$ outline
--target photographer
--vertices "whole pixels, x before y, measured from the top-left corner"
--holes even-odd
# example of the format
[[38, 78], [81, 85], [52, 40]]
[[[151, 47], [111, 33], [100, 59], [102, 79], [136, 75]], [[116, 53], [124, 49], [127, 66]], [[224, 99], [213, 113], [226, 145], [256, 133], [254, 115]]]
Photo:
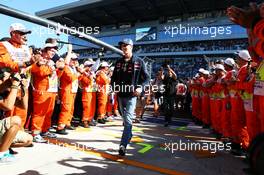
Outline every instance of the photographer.
[[[27, 77], [27, 75], [23, 73], [20, 73], [21, 81], [20, 83], [21, 87], [18, 91], [16, 102], [13, 108], [14, 109], [8, 110], [10, 111], [5, 111], [5, 116], [19, 116], [21, 119], [21, 130], [24, 130], [24, 126], [26, 122], [27, 117], [28, 101], [28, 89], [29, 85], [30, 77]], [[23, 106], [21, 102], [22, 102], [23, 100]], [[13, 74], [12, 71], [11, 74]]]
[[10, 92], [10, 87], [12, 84], [10, 80], [15, 79], [20, 82], [19, 83], [18, 91], [16, 96], [14, 105], [10, 108], [3, 111], [3, 117], [15, 116], [19, 116], [21, 120], [21, 126], [19, 131], [16, 137], [16, 140], [13, 142], [12, 147], [25, 147], [30, 146], [32, 145], [32, 141], [33, 139], [31, 135], [25, 132], [24, 131], [23, 126], [23, 122], [22, 118], [18, 113], [18, 112], [14, 110], [19, 108], [22, 112], [23, 111], [28, 108], [28, 97], [27, 90], [28, 80], [24, 78], [20, 75], [18, 73], [14, 74], [13, 73], [9, 73], [8, 70], [3, 68], [2, 70], [7, 70], [3, 72], [4, 75], [1, 80], [2, 86], [5, 89], [0, 89], [1, 95], [2, 95], [4, 99]]
[[[11, 116], [13, 117], [8, 117], [0, 120], [0, 163], [5, 163], [10, 162], [15, 160], [13, 155], [10, 154], [9, 149], [12, 143], [16, 142], [18, 138], [18, 133], [21, 126], [21, 121], [20, 117], [16, 116]], [[0, 99], [0, 109], [4, 111], [11, 110], [14, 106], [16, 99], [17, 93], [20, 85], [20, 81], [21, 79], [18, 73], [14, 75], [14, 78], [10, 79], [10, 84], [6, 83], [7, 79], [5, 82], [1, 82], [0, 87], [1, 92]], [[5, 91], [5, 95], [7, 97], [4, 97], [3, 92], [4, 91]], [[7, 92], [6, 90], [10, 89]]]

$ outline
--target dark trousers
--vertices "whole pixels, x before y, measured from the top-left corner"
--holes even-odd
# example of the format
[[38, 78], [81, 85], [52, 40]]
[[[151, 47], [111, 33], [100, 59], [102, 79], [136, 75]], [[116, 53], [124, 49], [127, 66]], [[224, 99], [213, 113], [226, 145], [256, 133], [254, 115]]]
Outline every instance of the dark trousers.
[[191, 93], [187, 93], [186, 95], [186, 99], [184, 104], [184, 108], [185, 112], [189, 112], [188, 113], [191, 111], [190, 108], [192, 102], [192, 98], [190, 94]]
[[174, 113], [174, 108], [175, 96], [171, 96], [167, 97], [169, 96], [164, 96], [164, 103], [165, 107], [164, 105], [165, 115], [165, 121], [167, 122], [171, 122], [171, 119]]

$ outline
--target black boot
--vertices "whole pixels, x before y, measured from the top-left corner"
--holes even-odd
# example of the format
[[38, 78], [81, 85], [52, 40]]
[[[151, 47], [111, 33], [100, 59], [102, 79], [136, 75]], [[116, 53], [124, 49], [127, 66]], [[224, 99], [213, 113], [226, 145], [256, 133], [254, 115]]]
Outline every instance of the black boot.
[[58, 130], [57, 128], [56, 132], [57, 134], [66, 135], [68, 134], [66, 131], [65, 127], [64, 129]]
[[105, 121], [102, 119], [98, 119], [97, 122], [101, 124], [105, 124]]
[[12, 148], [9, 148], [9, 153], [13, 155], [16, 154], [18, 154], [18, 152], [13, 150]]

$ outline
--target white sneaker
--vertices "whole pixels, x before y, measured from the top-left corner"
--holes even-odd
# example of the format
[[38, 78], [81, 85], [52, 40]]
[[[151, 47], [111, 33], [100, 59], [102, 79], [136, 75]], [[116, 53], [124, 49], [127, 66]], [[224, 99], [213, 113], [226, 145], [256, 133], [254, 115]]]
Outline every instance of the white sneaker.
[[40, 143], [47, 143], [47, 140], [43, 139], [43, 138], [39, 133], [37, 136], [36, 134], [33, 138], [33, 142]]
[[110, 116], [106, 118], [110, 121], [113, 121], [114, 119], [114, 117], [112, 116]]
[[126, 154], [126, 148], [122, 145], [120, 145], [119, 152], [119, 156], [125, 156]]
[[9, 153], [4, 154], [1, 158], [0, 156], [0, 165], [3, 164], [14, 162], [16, 159], [14, 156], [15, 155], [13, 155], [8, 152]]

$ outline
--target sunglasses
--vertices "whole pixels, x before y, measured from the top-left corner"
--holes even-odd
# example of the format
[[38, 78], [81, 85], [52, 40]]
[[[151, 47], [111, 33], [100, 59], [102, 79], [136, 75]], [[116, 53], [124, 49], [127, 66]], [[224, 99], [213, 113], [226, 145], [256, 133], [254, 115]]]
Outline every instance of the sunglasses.
[[47, 47], [47, 50], [55, 51], [55, 52], [59, 49], [56, 47]]
[[34, 55], [38, 54], [42, 54], [41, 49], [35, 49], [33, 52]]
[[23, 35], [21, 36], [28, 34], [20, 31], [15, 31], [14, 33], [21, 35]]

